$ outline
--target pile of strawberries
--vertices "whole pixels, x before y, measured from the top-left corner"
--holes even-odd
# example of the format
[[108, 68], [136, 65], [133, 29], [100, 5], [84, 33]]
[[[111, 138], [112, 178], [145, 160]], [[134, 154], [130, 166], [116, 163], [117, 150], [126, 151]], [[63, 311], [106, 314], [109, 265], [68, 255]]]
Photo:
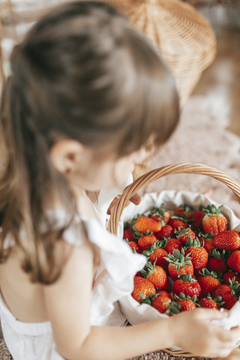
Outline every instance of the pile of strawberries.
[[210, 205], [206, 207], [200, 206], [198, 211], [194, 212], [191, 206], [183, 204], [176, 209], [173, 215], [168, 211], [164, 209], [164, 203], [159, 207], [153, 207], [148, 215], [136, 215], [131, 222], [126, 222], [124, 226], [124, 237], [133, 251], [145, 255], [148, 260], [145, 266], [134, 278], [134, 289], [131, 296], [140, 303], [147, 303], [162, 313], [173, 315], [182, 311], [191, 310], [198, 307], [221, 309], [219, 308], [231, 309], [240, 296], [240, 237], [238, 231], [228, 230], [228, 221], [221, 211], [221, 206]]

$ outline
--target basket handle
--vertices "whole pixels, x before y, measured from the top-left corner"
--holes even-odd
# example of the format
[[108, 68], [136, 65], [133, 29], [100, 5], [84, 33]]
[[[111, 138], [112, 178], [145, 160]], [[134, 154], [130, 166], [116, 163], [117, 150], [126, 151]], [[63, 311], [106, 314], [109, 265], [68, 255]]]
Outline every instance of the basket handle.
[[113, 210], [109, 220], [108, 226], [108, 230], [116, 235], [117, 235], [118, 225], [120, 218], [124, 208], [127, 204], [130, 198], [138, 191], [143, 187], [156, 180], [168, 175], [175, 174], [184, 173], [197, 174], [209, 176], [218, 180], [227, 186], [236, 196], [240, 203], [240, 186], [238, 182], [231, 177], [225, 173], [213, 167], [206, 165], [195, 163], [180, 163], [178, 164], [169, 165], [159, 168], [155, 169], [145, 174], [138, 178], [131, 184], [125, 188], [122, 194]]

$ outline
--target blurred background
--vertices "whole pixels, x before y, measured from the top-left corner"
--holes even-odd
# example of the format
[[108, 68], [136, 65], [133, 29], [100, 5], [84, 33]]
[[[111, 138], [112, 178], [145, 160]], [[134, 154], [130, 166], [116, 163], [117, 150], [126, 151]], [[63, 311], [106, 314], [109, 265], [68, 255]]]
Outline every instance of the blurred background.
[[193, 91], [193, 95], [201, 94], [208, 97], [213, 111], [222, 115], [224, 113], [229, 119], [229, 124], [227, 128], [231, 131], [240, 136], [240, 51], [240, 1], [236, 0], [224, 0], [220, 1], [212, 0], [193, 0], [192, 2], [195, 6], [210, 22], [215, 32], [217, 39], [217, 52], [216, 59], [210, 67], [204, 71], [200, 80], [197, 86]]

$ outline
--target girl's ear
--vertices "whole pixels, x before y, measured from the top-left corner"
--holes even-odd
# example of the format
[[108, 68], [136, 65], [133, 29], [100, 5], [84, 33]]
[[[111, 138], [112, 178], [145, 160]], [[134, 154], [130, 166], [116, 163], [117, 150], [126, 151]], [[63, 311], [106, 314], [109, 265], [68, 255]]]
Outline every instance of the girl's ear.
[[77, 168], [77, 163], [84, 149], [84, 146], [79, 142], [75, 140], [69, 139], [63, 139], [65, 140], [60, 140], [55, 143], [54, 144], [51, 148], [50, 151], [50, 157], [53, 165], [57, 171], [63, 174], [71, 173], [75, 169]]

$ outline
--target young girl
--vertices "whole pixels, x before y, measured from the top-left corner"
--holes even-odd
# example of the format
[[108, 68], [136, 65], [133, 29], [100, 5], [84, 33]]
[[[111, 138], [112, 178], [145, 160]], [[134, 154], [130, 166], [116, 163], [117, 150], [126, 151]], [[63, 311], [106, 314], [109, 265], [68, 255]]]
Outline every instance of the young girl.
[[170, 136], [178, 121], [178, 100], [173, 80], [158, 53], [140, 33], [131, 27], [127, 20], [109, 5], [93, 1], [85, 1], [63, 5], [37, 23], [22, 43], [14, 48], [11, 58], [12, 73], [5, 86], [1, 109], [1, 155], [0, 208], [1, 230], [0, 253], [1, 321], [5, 341], [14, 360], [59, 360], [64, 358], [70, 360], [121, 360], [175, 345], [198, 356], [217, 357], [229, 356], [240, 335], [239, 328], [226, 331], [208, 322], [213, 319], [222, 319], [225, 315], [215, 310], [198, 309], [175, 316], [135, 326], [121, 327], [125, 320], [116, 300], [132, 291], [134, 274], [145, 265], [145, 256], [132, 253], [129, 247], [116, 237], [108, 233], [99, 223], [97, 213], [84, 191], [96, 191], [122, 184], [136, 163], [143, 161], [145, 155], [143, 146], [152, 135], [156, 143], [161, 144]]

